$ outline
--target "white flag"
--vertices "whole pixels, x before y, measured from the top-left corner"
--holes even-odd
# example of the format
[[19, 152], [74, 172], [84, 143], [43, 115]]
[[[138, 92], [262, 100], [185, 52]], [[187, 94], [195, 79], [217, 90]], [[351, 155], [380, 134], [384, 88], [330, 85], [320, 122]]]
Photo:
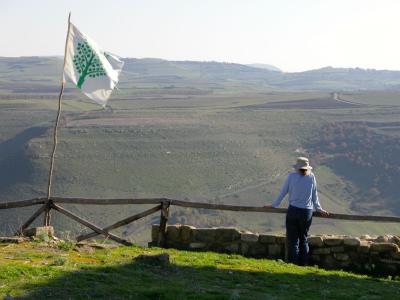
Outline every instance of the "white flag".
[[124, 63], [115, 55], [102, 51], [94, 41], [81, 32], [70, 22], [70, 30], [67, 40], [67, 44], [64, 74], [71, 79], [74, 84], [88, 97], [97, 103], [104, 106], [116, 85]]

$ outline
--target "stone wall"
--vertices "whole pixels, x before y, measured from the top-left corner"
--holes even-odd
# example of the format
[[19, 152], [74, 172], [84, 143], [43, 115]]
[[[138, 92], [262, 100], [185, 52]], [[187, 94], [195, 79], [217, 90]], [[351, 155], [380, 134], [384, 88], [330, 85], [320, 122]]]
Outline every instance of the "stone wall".
[[[327, 269], [342, 269], [365, 273], [388, 275], [400, 275], [400, 238], [396, 236], [367, 236], [355, 237], [332, 235], [309, 236], [310, 254], [310, 264], [320, 266]], [[185, 250], [202, 251], [210, 251], [241, 254], [248, 257], [278, 259], [285, 260], [286, 249], [285, 244], [286, 239], [284, 235], [263, 234], [240, 231], [235, 228], [197, 228], [186, 225], [169, 225], [167, 228], [166, 247]], [[152, 225], [152, 241], [149, 246], [156, 245], [158, 236], [159, 225]]]

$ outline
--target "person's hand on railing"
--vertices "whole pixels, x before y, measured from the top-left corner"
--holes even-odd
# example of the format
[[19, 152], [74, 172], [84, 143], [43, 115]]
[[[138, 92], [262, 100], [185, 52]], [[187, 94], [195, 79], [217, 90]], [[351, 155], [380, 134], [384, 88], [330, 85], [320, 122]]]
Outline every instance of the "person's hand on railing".
[[271, 205], [264, 205], [263, 208], [276, 208]]
[[329, 216], [329, 212], [323, 209], [318, 210], [317, 212], [320, 216], [325, 217]]

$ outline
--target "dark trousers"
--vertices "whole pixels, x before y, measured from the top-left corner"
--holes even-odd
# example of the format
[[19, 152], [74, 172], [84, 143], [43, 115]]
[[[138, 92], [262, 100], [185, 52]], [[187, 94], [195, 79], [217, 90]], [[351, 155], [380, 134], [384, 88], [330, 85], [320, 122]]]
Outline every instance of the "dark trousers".
[[312, 217], [313, 209], [305, 209], [289, 206], [288, 211], [286, 217], [286, 230], [288, 253], [288, 259], [290, 263], [301, 265], [307, 265], [308, 261], [308, 255], [309, 249], [307, 239], [308, 232], [312, 222]]

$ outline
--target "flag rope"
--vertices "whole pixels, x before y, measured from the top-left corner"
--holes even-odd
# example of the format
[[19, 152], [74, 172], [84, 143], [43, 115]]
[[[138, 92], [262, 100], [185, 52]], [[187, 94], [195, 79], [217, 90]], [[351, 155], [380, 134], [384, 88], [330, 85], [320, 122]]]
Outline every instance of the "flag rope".
[[55, 155], [57, 149], [58, 139], [57, 140], [58, 127], [61, 114], [62, 104], [62, 99], [64, 90], [65, 82], [66, 82], [64, 73], [66, 62], [66, 57], [69, 38], [70, 32], [70, 28], [71, 22], [70, 24], [71, 13], [69, 13], [68, 20], [68, 27], [65, 46], [63, 68], [61, 82], [61, 87], [58, 99], [58, 109], [53, 132], [53, 146], [51, 156], [48, 176], [47, 193], [47, 201], [48, 205], [45, 213], [44, 222], [44, 226], [49, 226], [50, 222], [50, 206], [49, 201], [51, 197], [52, 180], [54, 167]]

